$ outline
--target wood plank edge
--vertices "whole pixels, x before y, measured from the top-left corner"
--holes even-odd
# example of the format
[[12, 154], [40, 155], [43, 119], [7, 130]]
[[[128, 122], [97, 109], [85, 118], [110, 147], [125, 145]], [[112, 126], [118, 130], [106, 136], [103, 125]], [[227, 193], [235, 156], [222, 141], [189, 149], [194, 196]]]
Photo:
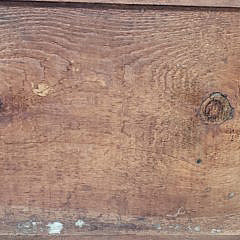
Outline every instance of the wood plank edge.
[[240, 8], [240, 0], [218, 0], [220, 1], [213, 0], [209, 1], [205, 0], [195, 0], [197, 1], [191, 0], [161, 0], [163, 1], [155, 0], [13, 0], [15, 1], [9, 0], [3, 0], [0, 2], [30, 2], [59, 3], [66, 3], [64, 4], [71, 3], [93, 4], [118, 4], [123, 5], [121, 4], [128, 5], [145, 5], [166, 6], [176, 6], [197, 7], [212, 7], [231, 8]]

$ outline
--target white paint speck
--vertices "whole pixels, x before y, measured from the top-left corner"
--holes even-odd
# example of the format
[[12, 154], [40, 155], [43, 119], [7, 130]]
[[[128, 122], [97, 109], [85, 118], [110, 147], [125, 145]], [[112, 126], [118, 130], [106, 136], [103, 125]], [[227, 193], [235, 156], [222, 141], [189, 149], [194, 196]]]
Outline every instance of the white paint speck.
[[50, 223], [47, 225], [48, 229], [48, 233], [51, 234], [60, 234], [63, 228], [63, 224], [59, 222], [52, 222], [54, 223]]
[[32, 222], [32, 225], [35, 226], [37, 225], [37, 222]]
[[194, 226], [194, 230], [197, 232], [200, 232], [201, 229], [200, 226], [196, 226], [195, 228]]
[[228, 199], [232, 199], [235, 195], [235, 194], [236, 193], [232, 192], [228, 194]]
[[188, 227], [187, 225], [187, 230], [190, 231], [192, 231], [192, 227], [189, 225]]
[[157, 230], [161, 230], [162, 228], [160, 224], [157, 224], [153, 225]]
[[180, 225], [178, 223], [174, 228], [176, 229], [174, 230], [179, 230], [180, 229]]
[[29, 229], [31, 225], [30, 224], [29, 222], [25, 222], [23, 223], [19, 223], [17, 227], [19, 227], [17, 228], [21, 230], [28, 229]]
[[184, 215], [185, 214], [185, 210], [184, 207], [180, 207], [175, 214], [171, 215], [173, 214], [167, 214], [166, 216], [171, 218], [175, 218], [181, 215]]
[[221, 230], [219, 229], [212, 229], [211, 232], [212, 234], [221, 233]]
[[76, 223], [75, 221], [75, 226], [81, 228], [85, 225], [85, 222], [83, 220], [79, 219]]
[[34, 85], [34, 83], [32, 83], [32, 89], [33, 93], [34, 93], [39, 96], [44, 97], [48, 95], [49, 93], [53, 91], [53, 89], [46, 84], [44, 83], [40, 83], [37, 85], [37, 89]]

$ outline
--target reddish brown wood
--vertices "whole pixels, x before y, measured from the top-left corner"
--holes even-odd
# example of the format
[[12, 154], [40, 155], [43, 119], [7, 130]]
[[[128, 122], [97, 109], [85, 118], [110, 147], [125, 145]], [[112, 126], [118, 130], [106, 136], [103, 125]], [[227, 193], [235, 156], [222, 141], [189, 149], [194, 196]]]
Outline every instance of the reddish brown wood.
[[[159, 7], [153, 8], [138, 6], [109, 8], [98, 6], [66, 6], [1, 3], [0, 10], [0, 165], [0, 235], [35, 234], [46, 236], [51, 233], [48, 225], [54, 222], [62, 223], [61, 235], [75, 235], [88, 239], [113, 239], [134, 239], [136, 234], [141, 239], [173, 239], [172, 234], [177, 239], [225, 239], [234, 239], [240, 232], [240, 177], [239, 173], [240, 105], [240, 11], [236, 9], [208, 9]], [[222, 100], [208, 104], [210, 99], [219, 100], [219, 95]], [[75, 225], [78, 220], [82, 221], [81, 227]]]

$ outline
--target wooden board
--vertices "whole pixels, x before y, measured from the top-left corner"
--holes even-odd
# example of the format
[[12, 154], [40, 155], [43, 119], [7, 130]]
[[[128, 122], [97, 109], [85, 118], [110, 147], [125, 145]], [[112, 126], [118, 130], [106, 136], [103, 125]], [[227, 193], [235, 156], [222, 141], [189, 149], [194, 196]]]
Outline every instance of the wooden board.
[[46, 0], [19, 0], [21, 1], [25, 1], [46, 2], [66, 2], [81, 3], [79, 2], [88, 3], [96, 3], [125, 4], [133, 4], [162, 5], [167, 5], [188, 6], [196, 6], [217, 7], [240, 7], [240, 0], [50, 0], [52, 1]]
[[147, 8], [61, 7], [2, 3], [0, 7], [0, 103], [0, 235], [35, 234], [42, 236], [53, 234], [85, 236], [120, 235], [132, 234], [142, 237], [146, 236], [167, 237], [173, 235], [183, 239], [187, 236], [194, 239], [218, 235], [229, 239], [240, 232], [240, 169], [239, 162], [240, 120], [239, 116], [240, 90], [240, 10], [203, 9], [159, 7], [155, 9]]

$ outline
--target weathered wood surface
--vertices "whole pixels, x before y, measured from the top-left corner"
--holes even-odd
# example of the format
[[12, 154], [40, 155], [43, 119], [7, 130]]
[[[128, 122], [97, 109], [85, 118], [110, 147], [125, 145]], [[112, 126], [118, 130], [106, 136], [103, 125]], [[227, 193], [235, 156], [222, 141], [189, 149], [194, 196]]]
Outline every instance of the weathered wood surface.
[[98, 3], [102, 3], [121, 4], [136, 4], [157, 5], [166, 5], [187, 6], [193, 6], [222, 7], [240, 7], [240, 0], [49, 0], [18, 0], [21, 1], [29, 1], [42, 2], [40, 1], [47, 2], [73, 2], [77, 3], [79, 2]]
[[[240, 233], [240, 169], [239, 162], [240, 120], [239, 116], [240, 96], [240, 10], [207, 9], [198, 11], [194, 8], [139, 7], [118, 8], [88, 7], [69, 8], [22, 4], [17, 5], [2, 3], [0, 7], [0, 96], [1, 100], [0, 125], [0, 234], [37, 234], [44, 235], [49, 234], [49, 223], [57, 222], [62, 224], [61, 234], [86, 235], [130, 234], [147, 235], [159, 235], [167, 239], [167, 234], [176, 234], [180, 237], [190, 233], [192, 237], [221, 235], [225, 237]], [[211, 104], [205, 104], [211, 98]]]
[[137, 240], [183, 240], [181, 239], [188, 240], [216, 240], [214, 239], [221, 240], [239, 240], [239, 236], [218, 236], [216, 239], [216, 236], [207, 236], [207, 238], [202, 236], [195, 237], [191, 236], [187, 236], [183, 238], [179, 236], [171, 235], [173, 236], [138, 236], [134, 235], [114, 236], [73, 236], [44, 236], [44, 238], [41, 236], [28, 236], [24, 235], [26, 236], [4, 236], [4, 240], [55, 240]]

